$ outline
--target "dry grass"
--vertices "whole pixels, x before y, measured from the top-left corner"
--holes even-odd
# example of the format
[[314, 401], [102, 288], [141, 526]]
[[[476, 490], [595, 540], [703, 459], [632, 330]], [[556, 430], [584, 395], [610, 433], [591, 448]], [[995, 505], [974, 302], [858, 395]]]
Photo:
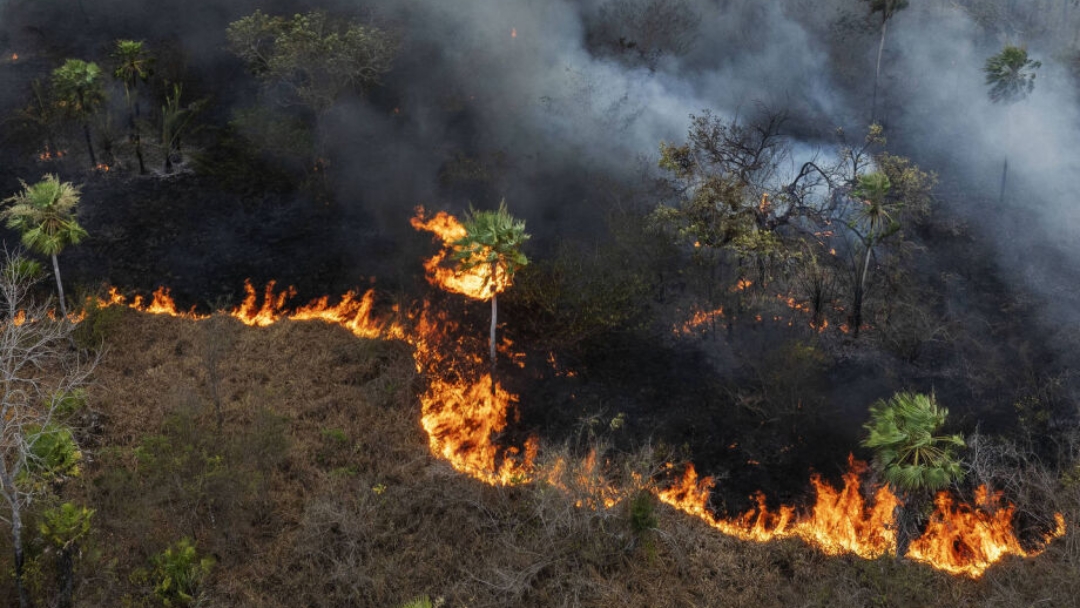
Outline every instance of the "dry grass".
[[[572, 466], [558, 481], [495, 489], [458, 475], [430, 455], [418, 419], [417, 391], [421, 388], [408, 349], [402, 344], [358, 340], [339, 328], [313, 323], [283, 323], [264, 329], [247, 328], [226, 317], [198, 323], [126, 312], [99, 369], [90, 399], [103, 419], [89, 451], [93, 459], [83, 478], [64, 489], [65, 496], [97, 508], [94, 532], [81, 561], [77, 601], [82, 606], [155, 605], [139, 569], [171, 542], [188, 535], [218, 560], [207, 586], [204, 606], [397, 606], [422, 595], [444, 599], [447, 607], [809, 607], [853, 607], [1073, 605], [1077, 591], [1075, 531], [1037, 560], [1011, 560], [977, 581], [951, 577], [920, 565], [888, 559], [829, 558], [795, 540], [763, 545], [733, 540], [654, 502], [656, 528], [635, 530], [626, 501], [605, 509], [574, 506], [600, 503], [600, 474], [627, 483], [632, 469], [648, 473], [649, 454], [592, 470]], [[567, 453], [548, 449], [549, 462]], [[216, 427], [218, 404], [224, 426]]]

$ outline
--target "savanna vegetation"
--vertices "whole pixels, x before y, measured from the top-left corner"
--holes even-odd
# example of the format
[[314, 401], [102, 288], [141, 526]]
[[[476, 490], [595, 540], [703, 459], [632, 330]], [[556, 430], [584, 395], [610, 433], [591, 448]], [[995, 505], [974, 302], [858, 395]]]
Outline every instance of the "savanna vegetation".
[[[643, 87], [613, 99], [569, 65], [527, 104], [505, 103], [503, 86], [532, 90], [527, 70], [485, 88], [482, 75], [551, 51], [523, 21], [473, 30], [453, 11], [430, 17], [455, 33], [448, 44], [411, 13], [376, 2], [163, 3], [161, 15], [121, 14], [87, 3], [11, 0], [0, 11], [0, 234], [6, 246], [0, 278], [0, 599], [17, 606], [651, 606], [1072, 606], [1080, 583], [1080, 434], [1075, 377], [1075, 329], [1048, 312], [1073, 300], [1030, 287], [993, 260], [1009, 243], [968, 216], [972, 205], [1006, 223], [1034, 212], [1024, 205], [1037, 105], [1042, 88], [1076, 89], [1078, 41], [1063, 24], [1079, 24], [1074, 2], [828, 0], [820, 12], [791, 1], [602, 0], [573, 11], [577, 53]], [[705, 13], [753, 23], [788, 20], [812, 35], [849, 112], [788, 100], [693, 108], [681, 130], [616, 159], [610, 140], [641, 142], [636, 122], [659, 75], [698, 71]], [[867, 463], [861, 495], [887, 487], [897, 496], [895, 552], [872, 559], [830, 555], [796, 538], [760, 544], [726, 536], [657, 498], [689, 464], [716, 481], [706, 506], [721, 518], [783, 503], [804, 514], [812, 507], [811, 473], [838, 483], [851, 453]], [[977, 33], [979, 101], [1005, 122], [1002, 150], [980, 151], [994, 170], [978, 172], [923, 144], [912, 96], [932, 96], [919, 75], [903, 72], [912, 18], [958, 19]], [[464, 386], [488, 370], [483, 399], [507, 398], [512, 410], [490, 436], [495, 464], [536, 458], [532, 467], [494, 486], [455, 472], [437, 452], [421, 397], [434, 385]], [[1032, 558], [1006, 557], [977, 578], [951, 575], [907, 555], [943, 497], [970, 503], [976, 490], [1002, 496], [970, 508], [991, 516], [1012, 509], [1011, 531]], [[463, 220], [443, 269], [484, 275], [479, 296], [450, 296], [424, 279], [431, 235], [407, 230], [417, 204], [458, 214]], [[396, 329], [365, 339], [338, 324], [281, 318], [318, 295], [345, 302], [373, 286], [372, 313]], [[1068, 284], [1071, 258], [1034, 248], [1019, 253]], [[243, 324], [226, 309], [256, 315], [262, 305], [274, 322]], [[170, 287], [179, 310], [149, 303], [161, 287]], [[567, 139], [566, 149], [537, 151], [548, 137]], [[598, 122], [577, 121], [582, 107], [597, 110]], [[575, 144], [585, 131], [597, 136], [594, 148]], [[1066, 532], [1049, 543], [1060, 513]]]

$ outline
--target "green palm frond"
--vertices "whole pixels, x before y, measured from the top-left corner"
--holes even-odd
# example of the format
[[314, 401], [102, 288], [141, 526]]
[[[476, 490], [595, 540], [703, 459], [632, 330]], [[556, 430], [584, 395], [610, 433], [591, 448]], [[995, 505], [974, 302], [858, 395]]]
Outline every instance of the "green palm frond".
[[938, 405], [933, 395], [901, 392], [886, 400], [879, 400], [870, 406], [870, 419], [864, 426], [868, 434], [861, 444], [874, 450], [874, 467], [880, 471], [888, 482], [903, 491], [942, 489], [961, 477], [963, 473], [955, 452], [966, 445], [961, 435], [936, 435], [945, 422], [949, 411]]
[[47, 256], [56, 255], [68, 245], [78, 243], [88, 235], [75, 218], [75, 210], [81, 196], [80, 188], [68, 182], [62, 182], [56, 175], [48, 174], [41, 181], [32, 185], [22, 182], [22, 191], [2, 201], [7, 207], [0, 214], [7, 227], [20, 232], [23, 242], [29, 249]]
[[515, 219], [509, 213], [503, 200], [496, 211], [481, 211], [471, 210], [464, 223], [466, 236], [454, 242], [453, 260], [457, 261], [461, 270], [466, 271], [485, 264], [497, 264], [505, 275], [512, 277], [518, 269], [528, 264], [528, 259], [521, 251], [521, 247], [531, 236], [525, 232], [525, 221]]

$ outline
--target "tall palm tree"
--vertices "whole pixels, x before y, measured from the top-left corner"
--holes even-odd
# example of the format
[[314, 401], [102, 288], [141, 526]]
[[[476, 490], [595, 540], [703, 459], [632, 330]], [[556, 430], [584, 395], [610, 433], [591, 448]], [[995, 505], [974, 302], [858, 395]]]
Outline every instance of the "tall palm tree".
[[104, 102], [105, 96], [101, 68], [95, 63], [70, 58], [60, 67], [55, 69], [52, 74], [52, 84], [59, 103], [65, 112], [73, 119], [81, 121], [92, 167], [96, 167], [97, 163], [92, 142], [89, 123], [90, 118]]
[[908, 0], [862, 0], [869, 3], [870, 14], [880, 13], [881, 19], [881, 33], [876, 63], [871, 114], [871, 123], [876, 122], [876, 103], [878, 92], [883, 51], [885, 44], [888, 23], [895, 14], [908, 6]]
[[81, 197], [80, 189], [69, 182], [61, 182], [55, 175], [49, 174], [41, 181], [33, 185], [28, 185], [20, 180], [23, 186], [23, 191], [0, 202], [11, 205], [0, 212], [0, 219], [4, 219], [8, 228], [15, 229], [21, 233], [24, 245], [33, 251], [51, 257], [58, 290], [61, 312], [66, 318], [67, 312], [57, 255], [68, 245], [78, 243], [88, 235], [75, 218], [75, 209]]
[[852, 316], [854, 336], [858, 335], [862, 321], [862, 311], [869, 273], [869, 267], [874, 248], [879, 243], [899, 230], [900, 224], [891, 213], [899, 204], [888, 199], [892, 183], [883, 171], [860, 175], [858, 183], [853, 193], [863, 204], [856, 218], [849, 222], [849, 227], [861, 241], [865, 250], [861, 271], [856, 271]]
[[123, 83], [128, 112], [129, 127], [132, 141], [134, 142], [141, 175], [146, 173], [141, 144], [141, 135], [139, 131], [137, 120], [140, 113], [140, 109], [137, 99], [137, 86], [140, 81], [145, 83], [151, 74], [153, 59], [147, 51], [142, 41], [126, 40], [117, 40], [115, 49], [112, 56], [117, 62], [113, 75]]
[[[1041, 62], [1029, 58], [1025, 48], [1006, 44], [1001, 52], [990, 57], [984, 66], [985, 82], [989, 88], [988, 95], [992, 103], [1001, 103], [1006, 105], [1006, 118], [1007, 138], [1011, 139], [1011, 119], [1009, 107], [1025, 98], [1033, 92], [1037, 70], [1041, 67]], [[1003, 165], [999, 202], [1004, 203], [1008, 166], [1008, 158], [1006, 154]]]
[[454, 242], [453, 259], [457, 261], [461, 271], [468, 271], [484, 265], [490, 265], [490, 273], [486, 275], [487, 284], [490, 288], [491, 301], [490, 350], [492, 373], [492, 392], [495, 388], [494, 383], [496, 360], [497, 295], [499, 289], [499, 274], [511, 280], [516, 271], [529, 263], [526, 257], [521, 251], [521, 247], [531, 236], [525, 232], [525, 222], [510, 215], [503, 200], [496, 211], [471, 211], [465, 221], [466, 236]]
[[961, 478], [964, 474], [955, 450], [966, 445], [961, 435], [937, 435], [946, 420], [949, 410], [937, 405], [934, 395], [901, 392], [886, 400], [879, 400], [869, 407], [870, 419], [864, 426], [868, 434], [861, 444], [874, 450], [873, 465], [903, 501], [897, 542], [897, 556], [904, 556], [911, 538], [909, 521], [919, 515], [917, 503]]

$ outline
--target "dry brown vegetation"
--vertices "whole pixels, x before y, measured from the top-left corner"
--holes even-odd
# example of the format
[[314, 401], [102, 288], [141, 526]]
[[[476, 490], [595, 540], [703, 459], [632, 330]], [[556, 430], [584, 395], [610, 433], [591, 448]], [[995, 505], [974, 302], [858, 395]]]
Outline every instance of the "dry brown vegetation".
[[[1060, 487], [1058, 506], [1067, 510], [1070, 532], [1036, 560], [1010, 560], [990, 570], [980, 581], [956, 578], [910, 562], [826, 556], [796, 540], [763, 545], [733, 540], [646, 498], [635, 516], [627, 501], [608, 509], [573, 506], [598, 502], [587, 477], [566, 474], [567, 491], [542, 483], [497, 489], [458, 475], [428, 453], [415, 396], [420, 386], [408, 348], [401, 343], [358, 340], [342, 329], [322, 324], [285, 322], [263, 329], [248, 328], [227, 317], [198, 322], [124, 311], [108, 334], [108, 345], [90, 394], [96, 422], [81, 431], [89, 462], [83, 477], [64, 487], [64, 498], [96, 508], [93, 533], [79, 560], [76, 606], [158, 606], [146, 573], [152, 556], [182, 537], [194, 538], [200, 551], [217, 560], [200, 600], [202, 606], [398, 606], [416, 597], [444, 598], [446, 606], [601, 606], [636, 607], [693, 606], [979, 606], [1074, 605], [1080, 586], [1076, 573], [1078, 492], [1075, 480]], [[53, 592], [48, 556], [37, 548], [33, 584], [39, 605], [49, 605]], [[606, 474], [650, 466], [647, 454], [619, 460]], [[10, 577], [3, 578], [0, 594], [13, 599]], [[10, 571], [9, 546], [0, 547], [4, 571]]]

